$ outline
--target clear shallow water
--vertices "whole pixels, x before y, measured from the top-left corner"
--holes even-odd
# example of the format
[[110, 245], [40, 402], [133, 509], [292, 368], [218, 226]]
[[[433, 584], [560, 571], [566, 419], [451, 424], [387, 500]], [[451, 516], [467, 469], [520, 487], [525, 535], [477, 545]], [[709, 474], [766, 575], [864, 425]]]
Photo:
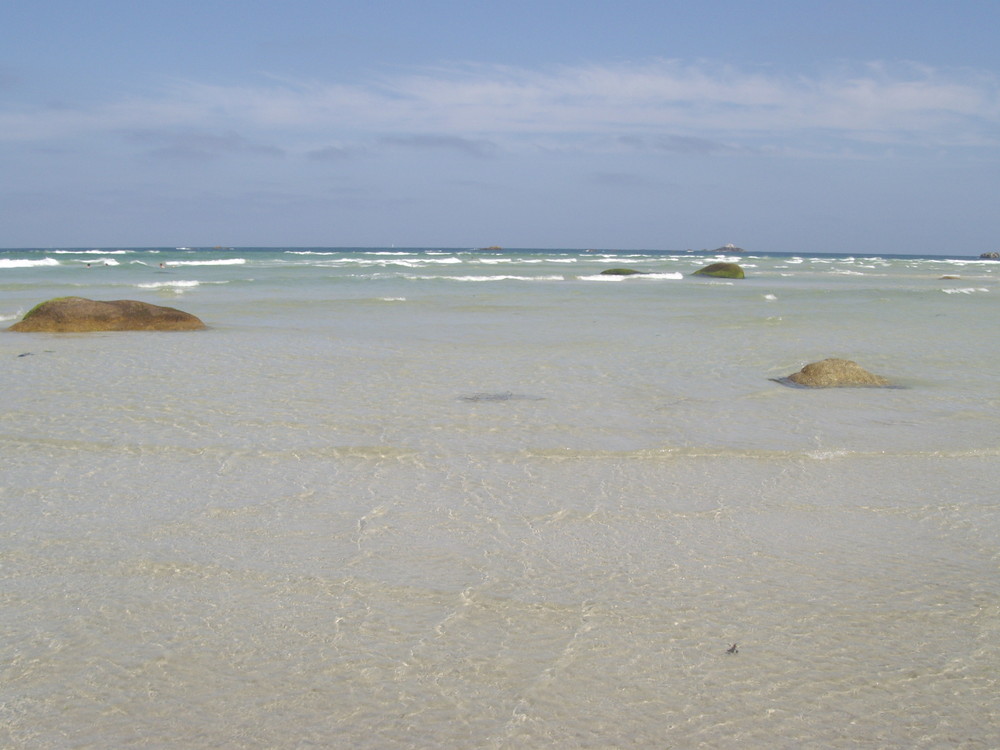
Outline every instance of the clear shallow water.
[[[1000, 742], [998, 434], [997, 347], [991, 344], [1000, 263], [920, 258], [743, 257], [748, 279], [732, 283], [687, 277], [714, 257], [649, 253], [165, 249], [159, 252], [7, 251], [0, 256], [0, 315], [12, 323], [37, 302], [59, 295], [140, 299], [192, 311], [212, 327], [196, 333], [2, 334], [0, 585], [0, 745], [31, 747], [996, 747]], [[821, 391], [788, 388], [770, 381], [830, 355], [851, 358], [903, 388]], [[652, 273], [610, 280], [598, 271], [623, 265]]]

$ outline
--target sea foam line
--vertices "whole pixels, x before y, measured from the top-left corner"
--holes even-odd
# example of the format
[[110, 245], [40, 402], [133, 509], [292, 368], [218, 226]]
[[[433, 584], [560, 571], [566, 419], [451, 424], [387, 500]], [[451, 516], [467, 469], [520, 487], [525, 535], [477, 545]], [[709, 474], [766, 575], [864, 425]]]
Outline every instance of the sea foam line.
[[105, 266], [116, 266], [121, 265], [117, 259], [103, 257], [92, 260], [77, 260], [76, 263], [85, 263], [88, 267], [95, 263], [104, 265]]
[[660, 280], [664, 279], [671, 280], [678, 280], [684, 278], [684, 274], [679, 272], [665, 272], [661, 273], [645, 272], [640, 273], [616, 275], [618, 274], [597, 274], [577, 277], [578, 279], [586, 281], [622, 281], [635, 279]]
[[452, 257], [448, 258], [394, 258], [342, 257], [331, 257], [319, 259], [305, 263], [307, 265], [313, 265], [323, 267], [349, 266], [368, 267], [379, 267], [383, 268], [397, 266], [408, 268], [419, 268], [431, 265], [440, 265], [444, 264], [451, 265], [464, 263], [461, 259]]
[[486, 276], [471, 275], [469, 276], [418, 276], [410, 277], [416, 280], [444, 280], [464, 282], [486, 282], [512, 280], [523, 281], [562, 281], [566, 279], [563, 275], [535, 276], [503, 275]]
[[41, 260], [17, 259], [0, 259], [0, 268], [25, 268], [30, 267], [53, 266], [61, 265], [58, 260], [50, 258], [39, 259]]
[[49, 251], [55, 254], [91, 254], [106, 255], [129, 254], [135, 251], [125, 249], [117, 250], [110, 250], [92, 249], [90, 250], [55, 250]]
[[144, 283], [136, 284], [137, 288], [149, 289], [153, 289], [169, 287], [176, 288], [192, 288], [200, 285], [199, 281], [178, 280], [178, 281]]
[[221, 259], [201, 261], [167, 261], [164, 265], [171, 266], [207, 266], [230, 265], [241, 265], [247, 262], [245, 258], [235, 258], [233, 259]]
[[403, 259], [388, 261], [380, 261], [379, 263], [385, 265], [398, 265], [408, 267], [421, 267], [428, 264], [461, 264], [465, 261], [456, 257], [448, 257], [446, 258], [431, 258], [409, 259]]

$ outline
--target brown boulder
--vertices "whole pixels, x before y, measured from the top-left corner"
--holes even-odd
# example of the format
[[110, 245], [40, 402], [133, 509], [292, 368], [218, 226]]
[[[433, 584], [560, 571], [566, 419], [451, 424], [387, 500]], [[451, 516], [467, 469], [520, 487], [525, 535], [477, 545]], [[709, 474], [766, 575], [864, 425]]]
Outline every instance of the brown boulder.
[[802, 370], [789, 376], [787, 380], [798, 385], [813, 387], [886, 386], [890, 382], [885, 378], [868, 372], [852, 361], [843, 359], [831, 358], [806, 365]]
[[188, 313], [175, 309], [132, 300], [98, 301], [77, 297], [62, 297], [43, 302], [32, 309], [17, 323], [7, 330], [21, 332], [82, 332], [105, 331], [194, 330], [205, 329], [205, 325], [200, 319]]

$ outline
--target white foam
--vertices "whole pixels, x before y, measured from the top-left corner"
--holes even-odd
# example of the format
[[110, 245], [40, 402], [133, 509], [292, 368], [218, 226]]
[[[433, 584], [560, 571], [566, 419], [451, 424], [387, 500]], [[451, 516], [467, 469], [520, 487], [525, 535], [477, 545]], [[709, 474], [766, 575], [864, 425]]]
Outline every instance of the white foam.
[[176, 288], [180, 289], [185, 288], [192, 288], [200, 285], [200, 281], [193, 281], [180, 280], [176, 281], [147, 283], [136, 284], [138, 288], [148, 289], [167, 288]]
[[468, 276], [425, 276], [413, 277], [417, 279], [426, 280], [437, 279], [464, 282], [489, 282], [510, 280], [525, 281], [564, 281], [564, 276], [532, 276], [502, 275], [488, 276], [470, 275]]
[[246, 259], [240, 258], [232, 259], [221, 259], [201, 261], [169, 261], [164, 265], [173, 266], [210, 266], [233, 265], [241, 265], [247, 263]]
[[382, 267], [399, 266], [407, 268], [421, 268], [431, 265], [446, 265], [463, 264], [462, 260], [456, 257], [440, 258], [416, 258], [410, 257], [404, 258], [384, 259], [343, 257], [335, 260], [336, 263], [352, 264], [365, 267], [374, 266]]
[[60, 265], [60, 261], [50, 258], [39, 259], [41, 260], [17, 259], [0, 259], [0, 268], [19, 268], [49, 266], [56, 266]]
[[645, 272], [631, 274], [597, 274], [577, 277], [581, 280], [588, 281], [621, 281], [633, 279], [660, 280], [676, 280], [683, 279], [684, 275], [679, 272], [665, 272], [661, 273]]
[[459, 264], [463, 263], [462, 259], [451, 256], [453, 257], [441, 258], [425, 258], [415, 262], [420, 264], [424, 263], [441, 264]]
[[991, 291], [987, 288], [979, 287], [968, 287], [966, 288], [949, 288], [940, 290], [947, 294], [970, 294]]
[[52, 254], [90, 254], [109, 255], [128, 254], [134, 252], [130, 250], [110, 250], [92, 249], [90, 250], [52, 250]]
[[850, 455], [850, 451], [840, 450], [828, 450], [826, 451], [819, 450], [806, 452], [806, 457], [815, 460], [831, 460], [846, 457]]
[[945, 263], [962, 266], [963, 265], [993, 265], [997, 263], [996, 259], [983, 259], [979, 258], [975, 259], [956, 259], [943, 258], [939, 259], [916, 261], [922, 263]]
[[[310, 262], [309, 265], [318, 265], [326, 267], [335, 266], [341, 264], [353, 264], [365, 266], [378, 265], [382, 266], [386, 265], [386, 261], [381, 261], [351, 257], [340, 257], [324, 257]], [[302, 255], [331, 256], [340, 255], [335, 253], [320, 253], [298, 253]], [[281, 259], [276, 263], [293, 263], [295, 262]]]

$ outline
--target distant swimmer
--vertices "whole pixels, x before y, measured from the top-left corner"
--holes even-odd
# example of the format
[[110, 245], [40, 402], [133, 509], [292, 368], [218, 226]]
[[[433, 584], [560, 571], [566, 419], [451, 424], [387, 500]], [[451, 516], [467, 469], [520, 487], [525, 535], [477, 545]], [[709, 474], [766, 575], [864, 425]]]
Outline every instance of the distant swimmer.
[[726, 653], [729, 654], [735, 654], [739, 653], [738, 650], [737, 645], [738, 644], [734, 643], [727, 649]]

